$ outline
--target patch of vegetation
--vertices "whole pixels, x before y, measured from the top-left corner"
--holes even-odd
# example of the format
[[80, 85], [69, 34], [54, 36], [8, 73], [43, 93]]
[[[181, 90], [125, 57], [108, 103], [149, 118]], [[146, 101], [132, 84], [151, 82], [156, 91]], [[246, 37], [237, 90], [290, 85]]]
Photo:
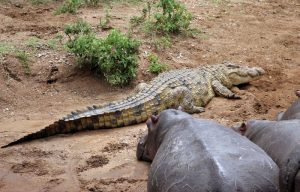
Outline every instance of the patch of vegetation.
[[42, 42], [42, 40], [36, 37], [31, 37], [27, 39], [26, 38], [25, 42], [24, 42], [27, 47], [34, 49], [38, 49], [42, 44], [41, 40]]
[[[100, 3], [103, 3], [111, 7], [111, 3], [128, 3], [132, 4], [133, 3], [137, 3], [141, 1], [139, 0], [64, 0], [63, 5], [56, 10], [55, 14], [57, 15], [61, 14], [66, 13], [76, 14], [78, 9], [84, 6], [93, 7], [98, 7]], [[44, 1], [42, 0], [33, 0], [36, 1]]]
[[36, 5], [48, 4], [48, 3], [52, 1], [50, 0], [30, 0], [31, 4]]
[[80, 20], [79, 20], [75, 23], [69, 24], [65, 26], [64, 30], [65, 34], [69, 37], [69, 40], [75, 40], [73, 39], [79, 36], [79, 35], [90, 34], [92, 31], [91, 25], [84, 21]]
[[101, 0], [84, 0], [84, 4], [91, 7], [97, 7], [99, 5], [100, 1]]
[[136, 77], [136, 70], [138, 66], [137, 58], [138, 50], [140, 43], [137, 41], [129, 38], [124, 35], [119, 31], [113, 30], [103, 42], [102, 49], [99, 59], [98, 64], [101, 70], [104, 74], [108, 82], [113, 85], [123, 85], [127, 84]]
[[[152, 4], [148, 2], [147, 7], [143, 9], [142, 16], [138, 17], [133, 17], [131, 20], [131, 24], [134, 26], [138, 25], [142, 22], [144, 30], [147, 33], [151, 33], [155, 32], [159, 34], [176, 34], [191, 30], [190, 25], [193, 18], [192, 14], [186, 9], [184, 5], [179, 2], [175, 0], [160, 0], [158, 3]], [[154, 9], [154, 13], [150, 13], [152, 9]]]
[[71, 52], [72, 52], [78, 57], [79, 63], [82, 67], [88, 67], [92, 70], [94, 70], [104, 75], [109, 84], [121, 86], [130, 83], [131, 80], [135, 78], [136, 74], [136, 70], [138, 65], [137, 59], [138, 55], [139, 42], [124, 35], [120, 31], [116, 30], [112, 30], [107, 37], [108, 38], [103, 39], [97, 38], [95, 34], [92, 32], [90, 26], [86, 23], [77, 23], [66, 26], [65, 32], [69, 37], [69, 41], [67, 42], [67, 46]]
[[54, 50], [57, 49], [58, 44], [58, 40], [56, 39], [51, 39], [47, 41], [47, 45], [50, 49]]
[[26, 75], [30, 75], [31, 72], [29, 64], [29, 55], [24, 51], [17, 51], [16, 56], [16, 57], [21, 63], [23, 67], [24, 71]]
[[81, 34], [74, 38], [75, 39], [70, 39], [66, 44], [70, 51], [75, 54], [78, 58], [78, 62], [80, 66], [85, 67], [89, 67], [92, 69], [96, 69], [97, 71], [101, 71], [99, 67], [98, 68], [99, 54], [101, 53], [102, 45], [102, 40], [95, 37], [95, 34]]
[[167, 65], [160, 62], [158, 56], [152, 53], [148, 56], [148, 59], [150, 63], [150, 65], [148, 67], [149, 71], [154, 74], [158, 74], [166, 70], [167, 69]]
[[157, 38], [154, 42], [155, 47], [158, 49], [163, 49], [171, 47], [172, 44], [171, 39], [169, 36], [162, 36], [164, 37]]
[[7, 43], [0, 43], [0, 59], [4, 57], [5, 55], [10, 53], [14, 51], [15, 50], [14, 46], [10, 45]]
[[82, 0], [66, 0], [62, 3], [64, 4], [56, 10], [55, 14], [57, 15], [61, 14], [66, 13], [76, 14], [78, 9], [80, 9], [78, 8], [84, 5], [84, 1]]
[[216, 5], [220, 5], [222, 2], [222, 0], [212, 0], [212, 3]]
[[103, 21], [101, 17], [100, 19], [99, 26], [102, 30], [107, 30], [113, 28], [110, 26], [110, 22], [111, 16], [108, 10], [106, 9], [105, 11], [106, 13]]
[[49, 39], [46, 43], [47, 47], [53, 50], [57, 50], [63, 43], [62, 44], [63, 39], [63, 35], [62, 35], [58, 33], [53, 39]]

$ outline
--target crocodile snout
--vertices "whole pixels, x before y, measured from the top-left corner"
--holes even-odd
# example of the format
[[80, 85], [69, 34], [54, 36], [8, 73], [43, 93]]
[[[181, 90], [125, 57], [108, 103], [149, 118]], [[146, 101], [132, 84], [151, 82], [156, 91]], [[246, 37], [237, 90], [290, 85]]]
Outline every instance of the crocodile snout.
[[265, 74], [265, 70], [259, 67], [254, 67], [256, 68], [251, 68], [253, 69], [249, 71], [248, 74], [253, 77], [260, 76], [264, 74]]

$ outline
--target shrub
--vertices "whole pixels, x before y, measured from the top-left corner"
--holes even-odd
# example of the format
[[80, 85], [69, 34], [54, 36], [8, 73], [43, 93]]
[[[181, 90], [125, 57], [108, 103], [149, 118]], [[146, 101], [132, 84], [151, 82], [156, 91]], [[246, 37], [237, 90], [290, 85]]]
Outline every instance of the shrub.
[[112, 28], [110, 24], [111, 15], [110, 15], [108, 10], [105, 10], [106, 13], [103, 21], [101, 17], [100, 19], [99, 26], [102, 30], [107, 30]]
[[162, 9], [162, 12], [158, 12], [154, 14], [155, 21], [154, 24], [155, 29], [160, 32], [165, 33], [178, 33], [182, 30], [184, 31], [189, 29], [189, 26], [193, 17], [192, 18], [192, 14], [188, 12], [184, 6], [178, 2], [174, 0], [161, 0], [159, 4], [158, 3], [158, 7]]
[[42, 40], [36, 37], [31, 37], [25, 40], [25, 45], [30, 48], [35, 49], [35, 50], [42, 46], [42, 42], [41, 42]]
[[148, 57], [150, 64], [148, 68], [151, 73], [158, 74], [167, 69], [167, 65], [160, 63], [158, 56], [152, 53], [152, 55], [151, 53]]
[[29, 64], [29, 55], [24, 51], [18, 51], [16, 54], [16, 58], [20, 61], [23, 67], [24, 71], [26, 75], [30, 75], [31, 72]]
[[15, 47], [11, 45], [6, 43], [1, 43], [0, 41], [0, 59], [5, 56], [5, 55], [10, 53], [15, 50]]
[[161, 37], [155, 40], [154, 43], [155, 47], [158, 49], [163, 49], [171, 47], [172, 44], [171, 39], [170, 37], [166, 36], [166, 37], [164, 36], [162, 37]]
[[81, 0], [65, 0], [63, 4], [63, 5], [54, 13], [58, 15], [60, 14], [67, 13], [76, 14], [77, 11], [79, 7], [83, 5], [83, 1]]
[[99, 4], [100, 0], [84, 0], [84, 4], [92, 7], [97, 7]]
[[85, 34], [90, 34], [92, 32], [92, 28], [91, 27], [88, 23], [81, 20], [79, 20], [75, 23], [66, 25], [64, 29], [65, 34], [68, 35], [70, 41], [72, 38], [76, 38], [78, 35]]
[[136, 70], [138, 66], [137, 57], [138, 49], [140, 44], [138, 41], [131, 39], [120, 33], [120, 31], [113, 30], [103, 42], [101, 53], [99, 57], [98, 65], [109, 83], [113, 85], [123, 85], [127, 84], [136, 77]]
[[[98, 63], [99, 57], [102, 47], [102, 42], [101, 40], [96, 38], [94, 34], [85, 34], [81, 35], [75, 39], [68, 42], [67, 41], [67, 46], [71, 52], [72, 52], [78, 57], [79, 63], [82, 66], [88, 66], [88, 64], [91, 68], [96, 67], [97, 67], [96, 63]], [[98, 69], [97, 69], [97, 70], [101, 71]]]
[[129, 83], [136, 75], [136, 70], [138, 65], [137, 60], [138, 49], [140, 44], [138, 41], [131, 39], [124, 35], [118, 30], [112, 30], [106, 39], [98, 39], [93, 32], [86, 33], [81, 31], [79, 34], [77, 30], [70, 30], [76, 33], [75, 37], [69, 39], [67, 46], [70, 50], [72, 52], [79, 58], [79, 62], [81, 66], [89, 66], [91, 69], [103, 74], [110, 85], [125, 85]]
[[190, 24], [193, 18], [192, 13], [188, 12], [184, 5], [174, 0], [160, 0], [158, 3], [154, 4], [155, 11], [151, 15], [152, 5], [148, 1], [147, 8], [143, 8], [142, 16], [138, 17], [136, 16], [131, 18], [131, 22], [132, 26], [136, 26], [143, 22], [145, 32], [151, 33], [154, 31], [160, 34], [175, 34], [186, 31], [190, 30]]

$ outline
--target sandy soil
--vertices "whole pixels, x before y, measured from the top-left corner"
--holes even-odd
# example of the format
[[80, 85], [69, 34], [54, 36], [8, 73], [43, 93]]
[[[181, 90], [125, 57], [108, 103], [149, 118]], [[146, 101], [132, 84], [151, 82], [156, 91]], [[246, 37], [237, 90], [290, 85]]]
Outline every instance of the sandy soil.
[[[105, 14], [104, 7], [81, 9], [77, 15], [66, 14], [54, 17], [53, 12], [62, 3], [57, 1], [44, 5], [32, 5], [28, 2], [18, 1], [0, 2], [0, 42], [13, 44], [18, 47], [24, 48], [31, 53], [30, 75], [26, 75], [20, 61], [11, 55], [6, 55], [0, 64], [0, 145], [6, 144], [29, 133], [36, 131], [72, 111], [96, 104], [101, 104], [125, 97], [133, 91], [134, 85], [143, 80], [147, 81], [153, 77], [146, 71], [148, 63], [144, 52], [155, 51], [170, 68], [195, 67], [206, 64], [219, 63], [226, 60], [251, 66], [259, 66], [265, 69], [267, 73], [264, 77], [248, 85], [233, 89], [243, 98], [239, 100], [229, 100], [222, 98], [214, 98], [206, 108], [206, 112], [194, 116], [213, 119], [228, 126], [251, 118], [264, 119], [274, 119], [277, 113], [285, 109], [295, 99], [294, 90], [300, 88], [300, 3], [296, 0], [259, 0], [205, 1], [187, 0], [183, 1], [196, 17], [193, 26], [202, 29], [203, 33], [199, 38], [173, 37], [173, 46], [164, 50], [157, 50], [149, 44], [149, 38], [145, 38], [140, 53], [140, 65], [138, 78], [131, 86], [124, 88], [113, 88], [106, 84], [103, 79], [77, 67], [73, 57], [61, 49], [53, 50], [42, 46], [34, 50], [24, 46], [24, 41], [30, 37], [37, 37], [47, 41], [62, 31], [65, 23], [74, 21], [78, 18], [83, 18], [94, 26], [98, 24], [99, 18]], [[147, 176], [149, 164], [136, 161], [135, 154], [137, 140], [146, 129], [145, 123], [133, 126], [115, 129], [84, 132], [71, 135], [48, 138], [0, 150], [0, 191], [134, 191], [138, 192], [146, 191]], [[138, 15], [143, 6], [142, 4], [117, 4], [112, 5], [112, 27], [120, 29], [125, 32], [128, 28], [128, 21], [132, 15]], [[138, 33], [134, 35], [140, 38], [144, 36]], [[99, 36], [107, 33], [99, 31]]]

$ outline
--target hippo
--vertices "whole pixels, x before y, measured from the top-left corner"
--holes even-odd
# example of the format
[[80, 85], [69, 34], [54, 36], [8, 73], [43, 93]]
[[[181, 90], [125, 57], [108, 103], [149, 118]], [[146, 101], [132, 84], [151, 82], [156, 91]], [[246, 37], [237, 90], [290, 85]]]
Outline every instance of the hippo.
[[147, 120], [148, 134], [141, 138], [138, 144], [136, 153], [138, 160], [152, 161], [151, 167], [149, 173], [147, 188], [147, 192], [183, 192], [187, 191], [208, 192], [258, 191], [265, 192], [275, 192], [279, 191], [279, 168], [269, 156], [261, 149], [256, 145], [232, 130], [221, 125], [211, 120], [197, 119], [190, 115], [179, 110], [171, 109], [162, 111], [158, 116], [152, 116]]
[[300, 129], [300, 119], [294, 119], [292, 120], [275, 121], [261, 120], [251, 120], [247, 122], [242, 124], [239, 129], [240, 133], [245, 136], [264, 150], [275, 162], [278, 166], [280, 170], [279, 176], [280, 192], [300, 192]]
[[298, 98], [288, 109], [284, 112], [279, 113], [278, 118], [277, 116], [277, 120], [285, 120], [296, 119], [300, 119], [300, 90], [297, 90], [295, 93]]

